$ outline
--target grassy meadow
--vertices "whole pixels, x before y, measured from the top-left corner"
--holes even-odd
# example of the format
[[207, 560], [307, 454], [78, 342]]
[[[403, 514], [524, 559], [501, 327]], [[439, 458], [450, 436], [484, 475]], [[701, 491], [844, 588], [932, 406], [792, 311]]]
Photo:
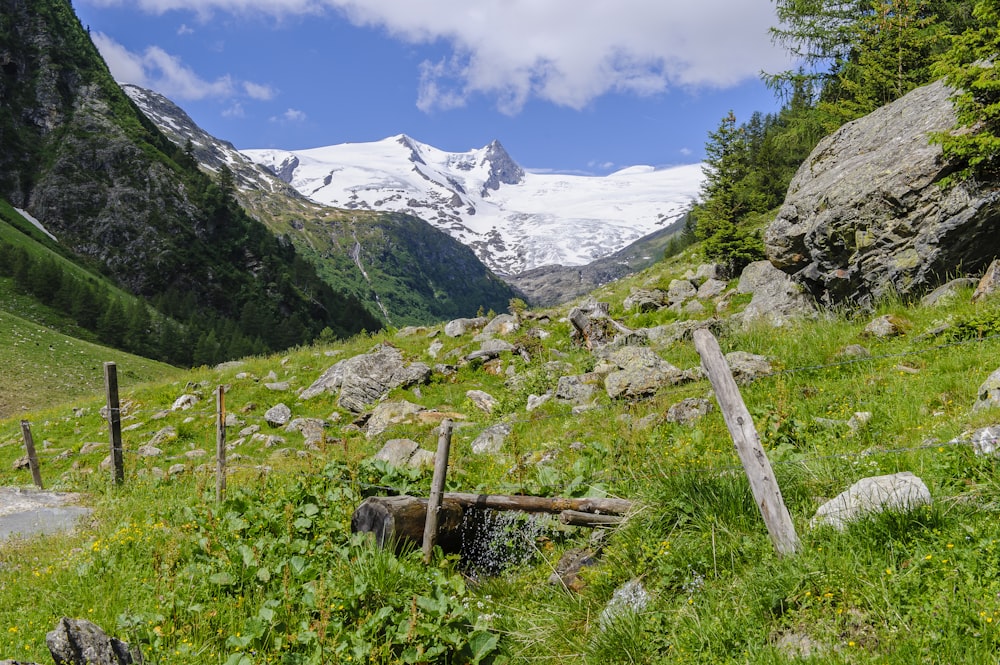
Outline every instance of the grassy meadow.
[[[497, 576], [470, 574], [460, 557], [437, 554], [428, 567], [417, 552], [392, 555], [349, 533], [350, 515], [365, 495], [387, 486], [426, 496], [432, 472], [397, 469], [371, 459], [388, 439], [408, 437], [433, 451], [437, 418], [400, 423], [369, 439], [330, 395], [300, 401], [296, 395], [333, 363], [388, 341], [410, 361], [447, 363], [480, 347], [471, 337], [434, 336], [441, 327], [364, 335], [331, 345], [291, 349], [280, 356], [248, 358], [240, 365], [163, 374], [132, 359], [119, 360], [127, 480], [117, 488], [102, 463], [108, 452], [100, 386], [86, 384], [0, 422], [0, 484], [29, 485], [30, 473], [11, 466], [23, 454], [17, 418], [30, 418], [47, 486], [81, 493], [94, 515], [73, 534], [8, 542], [0, 553], [0, 658], [49, 663], [44, 637], [61, 616], [84, 617], [142, 649], [147, 663], [773, 663], [986, 663], [1000, 654], [1000, 528], [997, 460], [973, 455], [968, 432], [1000, 421], [1000, 411], [972, 411], [978, 387], [1000, 364], [1000, 302], [969, 303], [970, 291], [934, 309], [888, 300], [873, 314], [837, 313], [784, 328], [733, 328], [719, 334], [721, 348], [768, 355], [776, 372], [741, 388], [802, 541], [796, 556], [775, 555], [718, 409], [690, 426], [667, 422], [666, 411], [683, 398], [710, 395], [706, 379], [664, 389], [646, 401], [613, 402], [601, 391], [594, 407], [580, 412], [553, 400], [528, 413], [527, 397], [554, 388], [559, 376], [593, 370], [596, 356], [571, 342], [565, 309], [530, 313], [510, 339], [531, 351], [531, 361], [506, 353], [499, 366], [467, 365], [391, 395], [456, 418], [447, 488], [453, 491], [630, 498], [637, 506], [623, 525], [606, 531], [597, 564], [581, 573], [582, 588], [574, 591], [547, 582], [563, 552], [589, 544], [593, 531], [542, 518], [527, 528], [515, 520], [497, 538], [516, 563]], [[863, 477], [911, 470], [927, 483], [935, 503], [907, 514], [887, 514], [858, 523], [842, 533], [807, 526], [817, 507]], [[612, 305], [612, 315], [631, 327], [667, 324], [681, 316], [672, 312], [626, 314], [620, 304], [632, 287], [665, 287], [698, 260], [690, 251], [594, 294]], [[229, 428], [231, 474], [225, 503], [215, 503], [213, 389], [227, 385], [226, 405], [241, 423]], [[262, 413], [281, 401], [298, 417], [324, 418], [330, 425], [318, 451], [304, 448], [301, 435], [267, 426]], [[648, 595], [643, 609], [612, 621], [600, 618], [616, 588], [639, 579]], [[503, 421], [513, 427], [500, 455], [474, 455], [469, 445], [485, 427]], [[690, 341], [650, 344], [662, 357], [683, 370], [700, 364]], [[882, 313], [904, 320], [906, 334], [881, 340], [864, 335], [864, 325]], [[173, 427], [158, 457], [142, 457], [137, 450], [165, 427]], [[475, 408], [465, 391], [483, 389], [500, 402], [492, 415]], [[169, 410], [182, 393], [201, 398], [190, 410]], [[285, 442], [237, 434], [251, 424]], [[866, 347], [869, 357], [842, 356], [852, 343]], [[858, 411], [872, 416], [855, 430], [846, 422]], [[276, 379], [290, 386], [275, 392], [264, 385]], [[444, 345], [434, 359], [427, 352], [435, 339]]]

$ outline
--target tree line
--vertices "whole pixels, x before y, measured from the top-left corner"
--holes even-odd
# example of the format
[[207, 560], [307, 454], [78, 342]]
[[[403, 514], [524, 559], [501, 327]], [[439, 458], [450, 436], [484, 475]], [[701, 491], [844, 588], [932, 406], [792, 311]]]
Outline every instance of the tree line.
[[[977, 130], [932, 137], [957, 164], [957, 177], [987, 179], [997, 176], [1000, 163], [1000, 63], [1000, 16], [994, 2], [987, 0], [776, 0], [777, 25], [771, 30], [773, 41], [787, 49], [798, 61], [798, 68], [764, 75], [764, 80], [783, 103], [777, 114], [755, 113], [742, 123], [730, 111], [706, 140], [705, 179], [687, 231], [688, 240], [702, 240], [706, 257], [727, 265], [734, 274], [751, 262], [765, 257], [760, 231], [782, 200], [793, 175], [819, 141], [847, 122], [863, 116], [919, 87], [943, 77], [956, 91], [955, 103], [960, 125]], [[681, 250], [687, 242], [679, 240], [667, 252]]]

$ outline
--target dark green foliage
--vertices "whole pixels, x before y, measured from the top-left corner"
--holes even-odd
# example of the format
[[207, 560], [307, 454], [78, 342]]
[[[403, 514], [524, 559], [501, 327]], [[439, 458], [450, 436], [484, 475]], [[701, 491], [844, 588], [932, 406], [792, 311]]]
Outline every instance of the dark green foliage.
[[954, 98], [959, 127], [972, 128], [973, 132], [961, 132], [934, 137], [942, 146], [945, 155], [959, 161], [963, 166], [961, 177], [994, 178], [1000, 170], [1000, 64], [997, 60], [997, 53], [1000, 48], [1000, 12], [994, 2], [979, 2], [974, 9], [975, 27], [954, 38], [949, 50], [936, 66], [935, 73], [945, 76], [947, 83], [959, 91]]

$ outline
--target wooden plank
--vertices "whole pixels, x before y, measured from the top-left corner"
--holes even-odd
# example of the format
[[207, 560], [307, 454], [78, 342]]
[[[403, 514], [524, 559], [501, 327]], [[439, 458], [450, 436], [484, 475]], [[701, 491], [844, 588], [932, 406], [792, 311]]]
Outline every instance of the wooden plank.
[[440, 509], [447, 472], [451, 441], [452, 423], [450, 419], [444, 419], [441, 424], [431, 489], [426, 515], [422, 546], [424, 564], [430, 564], [438, 530], [438, 514]]
[[40, 489], [44, 489], [40, 471], [39, 462], [34, 444], [29, 421], [25, 420], [21, 420], [20, 422], [30, 470], [32, 475], [34, 484]]
[[798, 550], [799, 542], [794, 525], [782, 497], [781, 492], [750, 415], [716, 339], [712, 333], [704, 328], [693, 332], [694, 345], [701, 357], [702, 364], [708, 375], [727, 426], [750, 483], [752, 492], [775, 548], [780, 555], [794, 554]]
[[560, 522], [568, 525], [586, 527], [613, 526], [621, 524], [623, 520], [622, 515], [604, 515], [571, 510], [564, 510], [559, 515]]
[[121, 428], [121, 418], [116, 363], [112, 362], [104, 362], [104, 369], [110, 439], [113, 473], [113, 477], [116, 484], [121, 485], [124, 480], [123, 455]]

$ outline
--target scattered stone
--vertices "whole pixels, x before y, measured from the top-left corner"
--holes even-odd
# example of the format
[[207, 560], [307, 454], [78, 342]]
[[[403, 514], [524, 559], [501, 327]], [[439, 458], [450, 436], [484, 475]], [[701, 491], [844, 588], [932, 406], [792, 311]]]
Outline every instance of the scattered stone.
[[598, 349], [612, 342], [616, 333], [632, 334], [632, 331], [609, 316], [610, 307], [609, 303], [599, 302], [590, 299], [571, 310], [568, 318], [573, 327], [571, 334], [573, 338], [581, 338], [587, 349]]
[[921, 304], [926, 307], [931, 307], [944, 305], [953, 301], [963, 289], [976, 288], [980, 282], [974, 278], [956, 278], [943, 285], [938, 287], [921, 299]]
[[683, 374], [681, 370], [664, 360], [648, 347], [628, 346], [613, 352], [606, 360], [617, 366], [620, 370], [610, 372], [605, 378], [604, 383], [606, 394], [613, 399], [634, 399], [652, 395], [662, 387], [679, 383], [682, 379]]
[[737, 351], [724, 355], [737, 384], [746, 385], [762, 377], [769, 375], [774, 371], [768, 358], [764, 356], [741, 351]]
[[178, 438], [178, 433], [176, 428], [172, 426], [168, 426], [158, 430], [146, 444], [150, 446], [161, 446]]
[[109, 637], [100, 627], [87, 620], [62, 617], [53, 630], [46, 634], [46, 644], [56, 665], [129, 665], [142, 662], [141, 652], [136, 648], [130, 648], [128, 644], [116, 638]]
[[527, 399], [526, 411], [530, 412], [540, 407], [550, 400], [553, 396], [551, 392], [541, 395], [530, 394]]
[[767, 261], [759, 261], [750, 264], [743, 270], [737, 288], [738, 293], [752, 293], [753, 297], [739, 317], [745, 326], [759, 320], [776, 327], [787, 325], [796, 318], [815, 316], [816, 308], [811, 297], [786, 274]]
[[383, 398], [393, 389], [425, 382], [430, 378], [431, 370], [426, 364], [417, 362], [406, 364], [399, 349], [387, 344], [379, 344], [370, 353], [357, 356], [338, 362], [327, 370], [310, 386], [301, 393], [300, 398], [306, 400], [324, 393], [333, 393], [340, 389], [337, 405], [356, 413], [361, 413], [368, 405], [373, 404]]
[[184, 394], [177, 398], [170, 409], [174, 411], [183, 410], [187, 410], [189, 409], [200, 401], [196, 395], [190, 394]]
[[267, 389], [273, 391], [286, 391], [290, 389], [290, 383], [287, 381], [282, 381], [280, 382], [269, 382], [264, 384]]
[[699, 265], [695, 273], [689, 280], [697, 287], [703, 286], [706, 282], [713, 281], [722, 281], [723, 283], [727, 276], [727, 272], [723, 265], [715, 263], [711, 264], [703, 264]]
[[12, 464], [12, 470], [22, 470], [30, 468], [29, 456], [25, 455], [15, 460]]
[[[991, 426], [979, 429], [972, 433], [970, 437], [975, 455], [980, 456], [1000, 456], [1000, 425]], [[952, 444], [961, 443], [960, 439], [951, 440]]]
[[246, 364], [245, 361], [239, 360], [232, 361], [228, 361], [217, 364], [214, 368], [218, 372], [227, 371], [242, 367]]
[[821, 506], [809, 523], [811, 527], [828, 525], [838, 530], [844, 530], [849, 523], [869, 515], [887, 511], [906, 512], [932, 503], [930, 492], [922, 480], [910, 472], [901, 472], [895, 474], [872, 477], [863, 479], [854, 484], [847, 490]]
[[445, 325], [444, 332], [449, 337], [458, 337], [463, 335], [474, 329], [479, 329], [486, 325], [487, 321], [486, 317], [477, 317], [475, 318], [461, 318], [450, 321]]
[[278, 380], [278, 376], [274, 370], [270, 370], [267, 375], [266, 374], [265, 381], [273, 382]]
[[648, 312], [655, 311], [667, 304], [667, 294], [663, 291], [659, 289], [635, 289], [623, 302], [623, 308], [627, 311]]
[[675, 279], [670, 282], [667, 293], [667, 299], [670, 305], [681, 303], [696, 296], [697, 290], [695, 286], [691, 281], [684, 279]]
[[238, 427], [244, 425], [245, 421], [241, 420], [235, 413], [227, 412], [225, 419], [225, 427]]
[[261, 433], [257, 433], [251, 437], [251, 441], [256, 443], [264, 448], [268, 449], [273, 448], [286, 443], [286, 439], [284, 437], [277, 435], [269, 435]]
[[549, 585], [560, 585], [567, 590], [579, 593], [585, 585], [579, 574], [584, 568], [596, 565], [598, 561], [595, 552], [588, 548], [575, 548], [565, 552], [548, 579]]
[[291, 420], [291, 409], [283, 403], [279, 403], [266, 411], [264, 415], [265, 422], [272, 427], [283, 427]]
[[406, 326], [395, 333], [397, 337], [409, 337], [418, 334], [427, 334], [427, 328], [423, 326]]
[[838, 353], [838, 356], [852, 358], [866, 358], [872, 356], [869, 350], [863, 346], [856, 344], [852, 344], [847, 346]]
[[474, 406], [487, 413], [492, 413], [498, 402], [492, 395], [480, 390], [470, 390], [466, 392], [466, 397], [471, 400]]
[[171, 465], [167, 471], [167, 476], [176, 476], [185, 473], [186, 469], [186, 465], [181, 463]]
[[696, 296], [699, 300], [710, 300], [723, 294], [727, 287], [727, 282], [717, 279], [712, 278], [705, 281], [698, 289]]
[[559, 377], [554, 397], [559, 400], [576, 404], [582, 404], [593, 399], [603, 378], [598, 374], [593, 372], [585, 374]]
[[433, 466], [435, 461], [435, 453], [421, 448], [418, 443], [409, 439], [390, 439], [375, 456], [376, 459], [382, 460], [397, 467], [425, 468]]
[[500, 423], [491, 426], [482, 431], [478, 437], [472, 442], [471, 447], [473, 453], [478, 454], [495, 454], [501, 451], [503, 444], [512, 431], [512, 425], [505, 423]]
[[994, 259], [979, 282], [972, 297], [974, 303], [991, 296], [1000, 289], [1000, 260]]
[[325, 441], [325, 432], [328, 424], [325, 420], [314, 418], [295, 418], [289, 422], [285, 429], [286, 432], [298, 432], [304, 437], [304, 445], [311, 449], [318, 449]]
[[520, 324], [516, 316], [509, 314], [500, 314], [490, 321], [482, 330], [477, 339], [489, 339], [496, 335], [509, 335], [519, 330]]
[[977, 412], [986, 409], [1000, 406], [1000, 369], [996, 369], [979, 388], [977, 393], [978, 398], [973, 407], [973, 412]]
[[638, 614], [645, 610], [650, 601], [650, 597], [639, 579], [633, 579], [615, 590], [611, 598], [599, 617], [599, 625], [602, 630], [606, 630], [616, 621], [626, 614]]
[[256, 424], [248, 426], [239, 431], [239, 436], [244, 437], [250, 436], [260, 431], [260, 426]]
[[685, 425], [692, 425], [699, 419], [711, 412], [715, 408], [710, 400], [702, 398], [686, 398], [670, 407], [667, 412], [666, 417], [667, 422], [675, 423]]
[[426, 409], [424, 407], [404, 400], [381, 402], [373, 410], [366, 426], [366, 432], [368, 439], [382, 433], [392, 425], [405, 422]]
[[444, 346], [443, 342], [439, 340], [434, 340], [430, 345], [427, 352], [430, 357], [436, 359], [438, 355]]
[[892, 314], [888, 314], [877, 318], [867, 324], [864, 330], [864, 335], [878, 339], [882, 339], [902, 335], [910, 325], [908, 321]]
[[188, 459], [194, 460], [195, 459], [199, 459], [206, 456], [208, 452], [202, 449], [193, 449], [195, 450], [186, 451], [183, 456]]
[[137, 455], [144, 457], [154, 457], [159, 456], [164, 452], [159, 448], [150, 444], [146, 444], [141, 446], [137, 450]]
[[109, 445], [107, 442], [103, 443], [97, 442], [85, 442], [81, 447], [79, 454], [84, 455], [89, 454], [96, 451], [102, 450]]
[[684, 304], [681, 312], [688, 314], [695, 315], [703, 313], [706, 309], [704, 305], [697, 300], [691, 300]]

